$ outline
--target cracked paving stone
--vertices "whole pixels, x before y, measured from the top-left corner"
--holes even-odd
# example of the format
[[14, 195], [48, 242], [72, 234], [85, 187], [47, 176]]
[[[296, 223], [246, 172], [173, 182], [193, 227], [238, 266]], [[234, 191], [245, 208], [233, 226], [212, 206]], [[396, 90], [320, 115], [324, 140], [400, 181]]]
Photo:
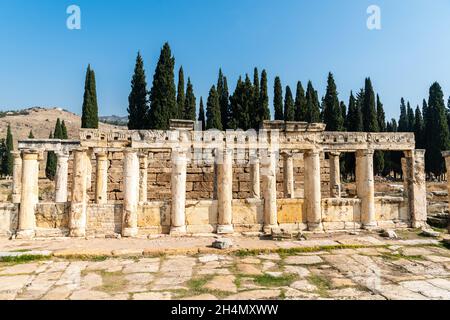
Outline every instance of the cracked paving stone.
[[133, 295], [133, 300], [170, 300], [172, 297], [172, 293], [168, 292], [145, 292], [141, 293], [137, 293]]
[[301, 277], [305, 277], [309, 275], [310, 273], [310, 272], [307, 268], [299, 266], [288, 265], [284, 267], [284, 271], [285, 273], [289, 273], [296, 274]]
[[300, 291], [292, 288], [287, 287], [283, 287], [284, 295], [286, 299], [286, 300], [301, 299], [315, 299], [319, 297], [319, 294], [315, 293], [307, 292]]
[[88, 290], [101, 286], [103, 282], [102, 277], [101, 275], [94, 273], [89, 273], [83, 277], [81, 281], [81, 285], [84, 289], [88, 289]]
[[294, 265], [307, 265], [323, 263], [324, 262], [322, 258], [318, 256], [290, 256], [284, 259], [285, 264]]
[[216, 276], [205, 284], [203, 288], [216, 291], [235, 293], [237, 292], [237, 287], [235, 283], [234, 284], [235, 278], [235, 276], [231, 275], [227, 275], [229, 276]]
[[146, 285], [150, 283], [154, 279], [154, 275], [153, 275], [149, 273], [133, 273], [131, 274], [127, 274], [125, 277], [126, 280], [133, 284]]
[[432, 255], [434, 252], [425, 248], [417, 247], [405, 247], [401, 250], [403, 255], [408, 256], [421, 256]]
[[219, 260], [219, 256], [214, 254], [211, 254], [207, 255], [203, 255], [198, 258], [201, 263], [205, 263], [214, 261], [218, 261]]
[[219, 300], [214, 295], [210, 294], [200, 294], [202, 295], [192, 296], [187, 297], [180, 299], [183, 300]]
[[112, 297], [108, 294], [104, 292], [92, 290], [77, 290], [70, 296], [70, 300], [107, 300], [111, 298]]
[[65, 286], [57, 286], [59, 287], [54, 287], [47, 292], [42, 298], [42, 300], [63, 300], [68, 298], [73, 291], [69, 287]]
[[253, 290], [241, 292], [238, 293], [227, 297], [226, 300], [260, 300], [275, 299], [279, 297], [281, 293], [281, 289], [271, 289], [269, 290]]
[[427, 299], [426, 297], [422, 295], [407, 289], [399, 285], [396, 285], [393, 284], [389, 285], [383, 285], [378, 287], [376, 291], [380, 294], [387, 298], [389, 300], [423, 300]]
[[446, 300], [450, 299], [450, 292], [441, 288], [437, 287], [430, 283], [425, 281], [404, 281], [406, 282], [402, 282], [399, 284], [409, 290], [419, 293], [427, 297], [435, 299], [446, 299]]
[[306, 280], [301, 280], [293, 282], [290, 286], [291, 288], [296, 289], [302, 291], [313, 292], [317, 290], [317, 287], [311, 284]]
[[259, 259], [268, 260], [272, 260], [276, 261], [281, 260], [281, 257], [276, 253], [271, 253], [267, 254], [260, 254], [257, 256]]
[[252, 264], [238, 264], [237, 267], [238, 272], [242, 274], [249, 275], [262, 275], [262, 272], [259, 266], [258, 267]]
[[16, 275], [14, 276], [4, 276], [0, 277], [0, 292], [17, 291], [21, 289], [25, 286], [29, 284], [33, 278], [32, 276], [28, 275]]
[[26, 274], [30, 274], [34, 273], [39, 266], [39, 264], [37, 263], [33, 263], [29, 264], [20, 264], [9, 267], [7, 267], [4, 269], [0, 271], [0, 275], [11, 275]]
[[140, 261], [135, 263], [126, 265], [122, 272], [126, 274], [129, 273], [154, 273], [158, 272], [159, 268], [159, 261], [157, 262], [142, 262]]
[[250, 257], [242, 259], [239, 260], [240, 263], [249, 264], [260, 264], [261, 262], [261, 260], [256, 258]]

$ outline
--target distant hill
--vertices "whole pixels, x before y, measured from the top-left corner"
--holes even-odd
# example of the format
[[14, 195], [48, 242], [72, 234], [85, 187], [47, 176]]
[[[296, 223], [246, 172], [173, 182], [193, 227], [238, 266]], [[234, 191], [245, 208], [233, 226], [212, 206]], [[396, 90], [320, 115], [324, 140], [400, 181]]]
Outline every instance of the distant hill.
[[[48, 138], [50, 133], [53, 132], [57, 118], [64, 120], [68, 131], [69, 139], [79, 139], [79, 130], [81, 126], [81, 117], [76, 114], [60, 108], [52, 108], [35, 107], [17, 111], [0, 112], [0, 138], [6, 137], [7, 125], [10, 123], [14, 139], [15, 147], [18, 139], [19, 140], [28, 138], [31, 129], [35, 138]], [[119, 125], [113, 125], [100, 122], [99, 127], [102, 129], [111, 129], [116, 128], [125, 129], [127, 128]]]
[[128, 116], [119, 116], [114, 115], [110, 116], [101, 116], [99, 117], [99, 121], [109, 124], [123, 126], [127, 126], [128, 122]]

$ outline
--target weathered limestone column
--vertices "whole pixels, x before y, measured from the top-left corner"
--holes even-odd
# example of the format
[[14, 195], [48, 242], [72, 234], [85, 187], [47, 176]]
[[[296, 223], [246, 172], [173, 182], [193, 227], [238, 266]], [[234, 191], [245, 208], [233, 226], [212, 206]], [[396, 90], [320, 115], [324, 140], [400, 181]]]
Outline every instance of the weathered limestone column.
[[405, 182], [405, 189], [408, 199], [409, 216], [411, 219], [411, 224], [413, 228], [419, 228], [427, 226], [427, 209], [426, 188], [425, 165], [424, 157], [425, 153], [425, 150], [414, 150], [412, 151], [405, 151], [402, 160], [403, 177]]
[[356, 153], [356, 181], [357, 195], [361, 202], [361, 221], [364, 228], [368, 229], [376, 227], [375, 207], [374, 186], [373, 161], [374, 150], [358, 150]]
[[139, 202], [147, 202], [147, 197], [148, 169], [148, 154], [146, 153], [140, 153], [139, 156], [139, 187]]
[[122, 227], [122, 236], [127, 237], [135, 237], [138, 231], [137, 224], [137, 212], [139, 197], [139, 161], [137, 151], [132, 149], [126, 149], [124, 153], [124, 200], [123, 204]]
[[12, 196], [12, 203], [16, 204], [21, 202], [21, 191], [22, 169], [22, 160], [21, 153], [17, 151], [13, 151], [15, 152], [11, 152], [13, 156], [14, 160], [13, 167], [13, 175]]
[[283, 177], [284, 197], [287, 198], [293, 198], [295, 197], [294, 192], [294, 178], [293, 161], [293, 157], [292, 153], [287, 152], [283, 152], [282, 154], [283, 158]]
[[106, 204], [108, 200], [107, 192], [108, 172], [108, 152], [98, 152], [96, 155], [97, 164], [96, 167], [96, 181], [95, 198], [97, 204]]
[[68, 199], [67, 200], [68, 194], [67, 190], [68, 182], [68, 167], [69, 153], [56, 152], [57, 160], [57, 165], [55, 179], [55, 203], [66, 203]]
[[39, 154], [37, 150], [24, 150], [22, 156], [23, 160], [22, 169], [21, 198], [19, 214], [19, 223], [17, 235], [17, 239], [25, 239], [34, 237], [36, 224], [35, 219], [35, 208], [38, 203], [38, 188], [39, 166], [38, 158]]
[[304, 189], [308, 230], [313, 231], [319, 231], [323, 230], [321, 211], [321, 186], [320, 163], [320, 150], [309, 150], [304, 153], [305, 174]]
[[171, 225], [170, 234], [177, 235], [186, 233], [186, 219], [185, 214], [186, 192], [186, 186], [187, 160], [186, 150], [180, 149], [172, 149], [172, 164], [171, 187], [172, 194], [171, 211]]
[[264, 231], [268, 233], [274, 228], [278, 226], [277, 211], [277, 200], [276, 179], [277, 157], [276, 152], [268, 150], [267, 154], [267, 158], [262, 164], [262, 168], [261, 173], [263, 178], [263, 182], [264, 212]]
[[82, 148], [74, 150], [73, 173], [73, 177], [71, 199], [71, 206], [69, 218], [70, 237], [82, 237], [86, 236], [87, 208], [88, 197], [87, 193], [88, 183], [90, 179], [89, 176], [89, 167], [90, 159], [88, 155], [87, 149]]
[[260, 159], [257, 157], [253, 157], [251, 160], [250, 167], [250, 171], [251, 189], [252, 197], [258, 199], [259, 199], [261, 195], [260, 188]]
[[330, 197], [335, 198], [340, 198], [341, 196], [341, 190], [340, 169], [340, 152], [330, 152], [329, 155], [330, 178]]
[[223, 151], [223, 158], [216, 157], [217, 165], [217, 185], [218, 207], [218, 220], [217, 233], [222, 234], [229, 233], [233, 233], [232, 216], [232, 195], [233, 173], [233, 149], [225, 148]]
[[[448, 196], [448, 200], [449, 210], [450, 208], [450, 151], [446, 151], [442, 152], [442, 154], [445, 159], [446, 168], [447, 172], [447, 182]], [[450, 234], [450, 213], [449, 215], [449, 219], [448, 230]]]

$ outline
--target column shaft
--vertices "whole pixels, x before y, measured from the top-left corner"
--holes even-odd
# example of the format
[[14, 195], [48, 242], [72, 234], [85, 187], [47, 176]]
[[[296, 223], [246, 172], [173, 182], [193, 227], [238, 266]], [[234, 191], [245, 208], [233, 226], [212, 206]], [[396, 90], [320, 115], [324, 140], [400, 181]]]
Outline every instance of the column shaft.
[[217, 233], [223, 234], [226, 233], [233, 233], [232, 216], [232, 194], [233, 172], [233, 149], [224, 149], [223, 152], [223, 158], [221, 159], [216, 158], [218, 171], [217, 172], [218, 177], [217, 178], [218, 186], [217, 184], [218, 198], [218, 222]]
[[17, 238], [21, 239], [34, 237], [36, 224], [35, 219], [35, 208], [38, 203], [38, 183], [39, 171], [38, 152], [35, 150], [25, 150], [22, 155], [23, 160], [22, 169], [21, 198], [19, 214], [19, 223], [17, 235]]
[[374, 150], [360, 150], [356, 152], [356, 180], [357, 194], [361, 201], [361, 221], [364, 228], [369, 229], [375, 227], [376, 225], [374, 188], [373, 159]]
[[74, 151], [73, 176], [71, 200], [71, 206], [69, 220], [70, 237], [83, 237], [86, 235], [87, 207], [88, 198], [87, 191], [89, 178], [88, 176], [89, 170], [88, 168], [90, 160], [86, 149], [78, 149]]
[[139, 157], [140, 161], [139, 178], [140, 181], [139, 186], [139, 202], [147, 202], [147, 194], [148, 188], [147, 190], [148, 178], [148, 154], [146, 153], [144, 154], [140, 154]]
[[295, 197], [294, 192], [294, 180], [293, 159], [292, 154], [287, 153], [283, 153], [283, 175], [284, 197], [287, 198], [293, 198]]
[[250, 169], [251, 187], [252, 197], [258, 199], [261, 197], [260, 184], [260, 160], [255, 157], [251, 160]]
[[22, 160], [21, 153], [16, 151], [17, 152], [12, 152], [14, 158], [13, 171], [13, 175], [12, 196], [12, 203], [16, 204], [21, 202], [21, 191], [22, 169]]
[[122, 228], [122, 236], [127, 237], [135, 237], [137, 234], [137, 213], [139, 197], [139, 161], [137, 151], [129, 149], [124, 152], [124, 201], [123, 205]]
[[171, 228], [170, 233], [175, 235], [178, 234], [182, 234], [186, 233], [186, 219], [185, 214], [186, 192], [186, 182], [187, 164], [187, 160], [186, 151], [182, 150], [172, 149], [172, 165], [171, 188], [172, 193], [171, 216]]
[[57, 164], [55, 182], [55, 203], [66, 203], [68, 195], [67, 191], [68, 181], [68, 164], [69, 154], [65, 153], [56, 153], [57, 157]]
[[311, 150], [304, 153], [305, 173], [304, 189], [306, 206], [306, 211], [308, 230], [313, 231], [319, 231], [323, 229], [321, 218], [321, 186], [320, 163], [320, 152], [317, 150]]
[[268, 151], [267, 158], [262, 165], [262, 171], [264, 190], [263, 188], [264, 196], [264, 232], [270, 232], [270, 230], [278, 225], [277, 210], [277, 198], [276, 181], [276, 177], [277, 157], [274, 151]]
[[97, 204], [106, 204], [108, 200], [107, 190], [108, 186], [108, 156], [107, 152], [99, 152], [96, 156], [97, 160], [96, 171], [96, 187], [95, 198]]
[[340, 169], [340, 153], [336, 152], [330, 152], [329, 155], [330, 178], [330, 197], [335, 198], [340, 198], [341, 196], [341, 190]]

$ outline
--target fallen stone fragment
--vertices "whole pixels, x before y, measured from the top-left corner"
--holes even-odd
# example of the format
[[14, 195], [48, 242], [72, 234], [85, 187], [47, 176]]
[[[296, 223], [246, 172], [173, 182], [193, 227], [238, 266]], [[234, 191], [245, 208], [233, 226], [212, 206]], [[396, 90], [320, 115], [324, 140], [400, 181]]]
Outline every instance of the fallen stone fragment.
[[384, 229], [383, 231], [382, 229], [381, 236], [384, 237], [391, 239], [398, 239], [398, 236], [394, 230], [390, 229]]
[[212, 244], [213, 247], [219, 249], [227, 249], [233, 246], [233, 242], [232, 239], [226, 238], [217, 238]]
[[424, 236], [428, 237], [437, 238], [440, 236], [440, 233], [436, 231], [435, 231], [432, 229], [422, 229], [421, 235]]

